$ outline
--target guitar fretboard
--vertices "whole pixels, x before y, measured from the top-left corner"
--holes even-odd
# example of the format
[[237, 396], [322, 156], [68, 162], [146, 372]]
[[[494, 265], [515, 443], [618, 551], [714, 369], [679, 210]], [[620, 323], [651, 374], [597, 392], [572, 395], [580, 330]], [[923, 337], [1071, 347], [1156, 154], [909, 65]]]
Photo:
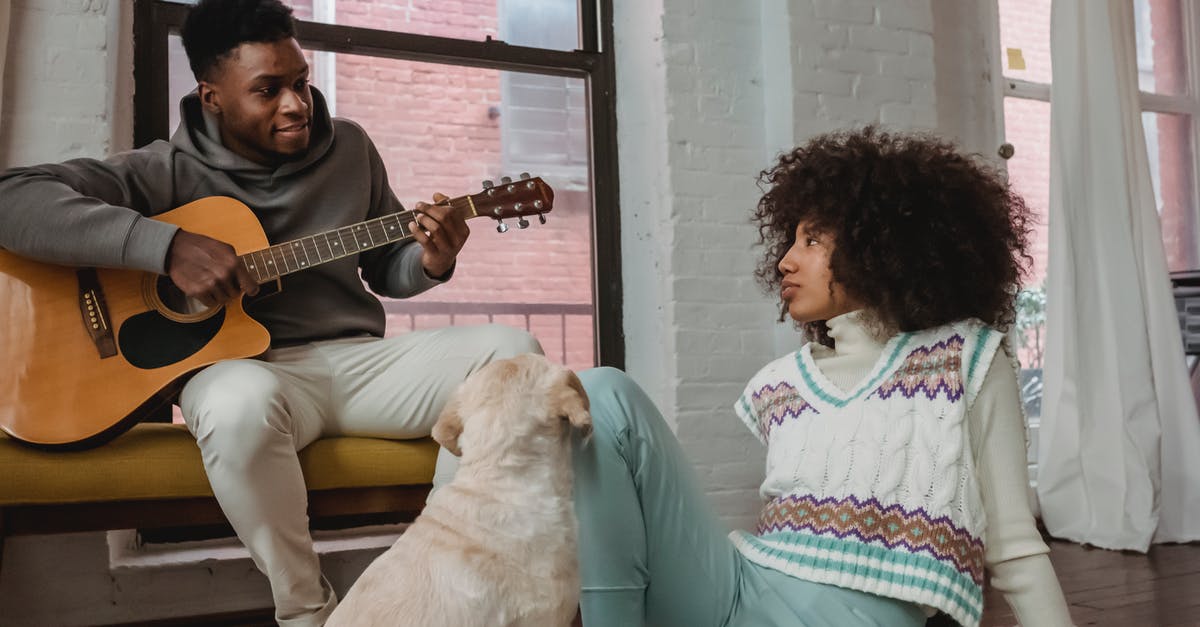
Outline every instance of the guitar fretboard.
[[[275, 245], [239, 256], [244, 266], [259, 283], [275, 280], [279, 277], [385, 245], [413, 238], [408, 226], [413, 222], [416, 211], [403, 211]], [[445, 201], [466, 218], [475, 217], [468, 196]]]

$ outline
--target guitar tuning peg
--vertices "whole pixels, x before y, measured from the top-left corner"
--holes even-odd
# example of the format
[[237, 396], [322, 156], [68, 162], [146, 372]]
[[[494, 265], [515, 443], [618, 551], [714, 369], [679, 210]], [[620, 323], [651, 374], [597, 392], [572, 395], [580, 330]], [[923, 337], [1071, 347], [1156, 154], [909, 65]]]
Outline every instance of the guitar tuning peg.
[[524, 217], [520, 217], [518, 221], [518, 225], [519, 229], [525, 229], [530, 226], [530, 222], [526, 219]]
[[486, 190], [492, 188], [494, 185], [493, 181], [489, 179], [490, 180], [483, 180], [482, 183], [482, 188]]
[[509, 229], [508, 225], [501, 220], [500, 219], [496, 229], [498, 233], [506, 233]]
[[544, 214], [540, 213], [539, 212], [538, 216], [540, 224], [546, 224], [547, 220]]
[[522, 172], [518, 177], [522, 180], [527, 180], [531, 178], [530, 174], [527, 172]]
[[501, 183], [506, 185], [511, 183], [512, 181], [511, 177], [505, 176], [501, 178]]

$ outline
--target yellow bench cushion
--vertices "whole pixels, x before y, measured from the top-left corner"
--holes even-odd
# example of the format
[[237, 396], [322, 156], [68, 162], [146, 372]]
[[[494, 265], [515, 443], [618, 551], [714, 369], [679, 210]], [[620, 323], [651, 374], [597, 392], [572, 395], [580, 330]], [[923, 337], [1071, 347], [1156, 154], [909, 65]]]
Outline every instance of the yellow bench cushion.
[[[32, 449], [0, 434], [0, 505], [94, 502], [212, 496], [195, 440], [182, 424], [140, 424], [111, 442], [90, 450], [73, 452], [49, 452]], [[438, 447], [430, 438], [404, 441], [353, 437], [336, 437], [316, 441], [299, 454], [309, 490], [339, 488], [429, 484], [432, 479]]]

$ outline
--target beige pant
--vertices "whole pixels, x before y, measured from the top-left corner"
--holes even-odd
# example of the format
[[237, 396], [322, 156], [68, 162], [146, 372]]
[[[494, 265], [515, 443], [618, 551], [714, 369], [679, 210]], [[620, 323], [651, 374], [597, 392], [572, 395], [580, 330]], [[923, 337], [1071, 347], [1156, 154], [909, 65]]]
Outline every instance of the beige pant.
[[[404, 439], [427, 436], [448, 396], [466, 376], [488, 362], [527, 352], [543, 352], [534, 338], [526, 332], [495, 324], [414, 332], [392, 338], [346, 338], [272, 350], [261, 360], [233, 360], [215, 364], [197, 374], [185, 387], [179, 400], [187, 426], [196, 438], [210, 484], [226, 516], [258, 566], [269, 578], [279, 624], [286, 626], [321, 626], [337, 604], [336, 596], [321, 573], [308, 528], [306, 491], [297, 452], [321, 436], [348, 435]], [[439, 459], [440, 473], [447, 466]]]

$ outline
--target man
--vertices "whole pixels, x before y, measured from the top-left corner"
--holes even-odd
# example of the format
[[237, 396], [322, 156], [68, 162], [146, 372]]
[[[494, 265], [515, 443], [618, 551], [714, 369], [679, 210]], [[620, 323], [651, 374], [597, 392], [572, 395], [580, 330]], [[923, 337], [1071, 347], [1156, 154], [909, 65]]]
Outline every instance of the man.
[[[171, 139], [101, 161], [82, 159], [0, 173], [0, 247], [30, 257], [63, 264], [131, 268], [166, 274], [186, 294], [212, 306], [258, 289], [228, 244], [147, 217], [209, 195], [233, 196], [252, 208], [272, 242], [280, 242], [403, 210], [389, 186], [379, 154], [360, 126], [331, 118], [321, 95], [307, 83], [309, 70], [295, 37], [291, 10], [275, 0], [203, 0], [190, 11], [181, 36], [199, 87], [180, 102], [182, 124]], [[415, 332], [384, 341], [384, 312], [379, 300], [362, 286], [391, 297], [410, 297], [449, 279], [469, 230], [445, 205], [418, 203], [413, 242], [379, 248], [283, 277], [282, 292], [253, 302], [247, 309], [271, 331], [272, 348], [262, 359], [224, 361], [199, 372], [185, 387], [179, 400], [187, 426], [196, 437], [214, 494], [259, 568], [269, 577], [280, 625], [321, 625], [337, 602], [320, 569], [307, 526], [306, 492], [296, 452], [323, 435], [348, 434], [403, 438], [426, 436], [452, 387], [489, 360], [542, 350], [528, 333], [494, 325]]]

